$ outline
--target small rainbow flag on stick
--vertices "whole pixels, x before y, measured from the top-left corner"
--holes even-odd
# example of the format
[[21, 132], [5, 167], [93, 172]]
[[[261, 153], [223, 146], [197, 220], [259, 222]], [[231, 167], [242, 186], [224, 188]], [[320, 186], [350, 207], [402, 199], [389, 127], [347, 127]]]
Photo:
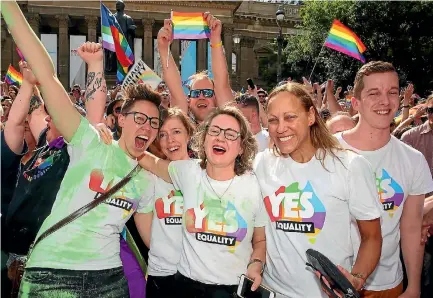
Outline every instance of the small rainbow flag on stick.
[[11, 85], [17, 83], [20, 85], [22, 84], [23, 79], [22, 74], [15, 69], [12, 65], [9, 65], [8, 71], [7, 72], [5, 76], [5, 80], [7, 84]]
[[365, 46], [356, 34], [338, 20], [334, 20], [327, 38], [324, 45], [329, 48], [333, 49], [340, 52], [352, 57], [365, 63], [365, 57], [361, 54], [367, 50]]
[[201, 39], [210, 38], [210, 30], [206, 21], [203, 13], [195, 12], [189, 12], [191, 13], [183, 12], [177, 12], [171, 11], [171, 18], [173, 29], [173, 39], [182, 39], [186, 40]]

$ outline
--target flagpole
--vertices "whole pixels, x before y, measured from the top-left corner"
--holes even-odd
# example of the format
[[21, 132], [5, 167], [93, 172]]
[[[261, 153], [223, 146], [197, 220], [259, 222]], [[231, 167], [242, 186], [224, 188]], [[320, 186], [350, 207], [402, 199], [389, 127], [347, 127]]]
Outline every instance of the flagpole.
[[326, 38], [325, 41], [322, 46], [320, 51], [317, 57], [311, 73], [308, 80], [311, 82], [311, 78], [314, 72], [314, 70], [321, 54], [325, 45], [326, 41]]

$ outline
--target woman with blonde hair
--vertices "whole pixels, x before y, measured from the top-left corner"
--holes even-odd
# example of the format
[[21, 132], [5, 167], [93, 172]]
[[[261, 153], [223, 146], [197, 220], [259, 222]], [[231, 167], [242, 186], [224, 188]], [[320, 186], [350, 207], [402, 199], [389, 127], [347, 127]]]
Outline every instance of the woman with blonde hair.
[[183, 245], [179, 263], [177, 267], [178, 297], [235, 297], [240, 275], [245, 273], [255, 281], [253, 288], [257, 288], [261, 281], [261, 276], [264, 266], [266, 248], [264, 226], [268, 220], [264, 208], [257, 179], [252, 172], [252, 162], [257, 151], [257, 144], [249, 129], [248, 123], [239, 110], [234, 107], [227, 106], [215, 109], [199, 127], [193, 138], [193, 147], [201, 160], [183, 160], [169, 161], [158, 159], [147, 152], [140, 161], [140, 165], [170, 183], [182, 192], [184, 201], [182, 228]]
[[[306, 269], [306, 250], [312, 248], [324, 254], [339, 267], [357, 290], [361, 289], [366, 279], [374, 269], [379, 259], [381, 248], [380, 214], [382, 209], [378, 203], [374, 177], [368, 162], [362, 157], [350, 151], [346, 151], [340, 148], [337, 141], [328, 131], [324, 122], [319, 115], [307, 90], [302, 85], [290, 82], [274, 89], [269, 96], [267, 115], [269, 123], [268, 128], [274, 147], [259, 154], [255, 161], [254, 168], [260, 183], [266, 209], [270, 218], [270, 223], [266, 226], [267, 248], [267, 268], [264, 274], [264, 283], [276, 291], [278, 297], [322, 297], [326, 294], [321, 289], [321, 284], [316, 278], [314, 274]], [[352, 262], [354, 255], [350, 239], [350, 227], [351, 217], [356, 220], [363, 239], [356, 261]]]

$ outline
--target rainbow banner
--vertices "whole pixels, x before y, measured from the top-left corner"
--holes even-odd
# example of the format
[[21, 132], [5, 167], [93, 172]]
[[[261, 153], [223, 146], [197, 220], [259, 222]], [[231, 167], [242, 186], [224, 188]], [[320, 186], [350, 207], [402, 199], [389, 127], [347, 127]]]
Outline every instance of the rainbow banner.
[[130, 47], [115, 17], [107, 7], [101, 3], [101, 26], [102, 42], [103, 48], [116, 53], [117, 59], [117, 81], [122, 82], [128, 72], [129, 67], [133, 64], [134, 60], [134, 56]]
[[356, 34], [338, 20], [334, 20], [327, 38], [325, 42], [325, 46], [345, 54], [352, 57], [365, 63], [365, 57], [361, 54], [367, 50], [365, 46]]
[[173, 29], [173, 39], [193, 40], [198, 39], [204, 39], [210, 37], [210, 30], [206, 21], [203, 13], [191, 12], [192, 13], [182, 12], [177, 12], [171, 11], [171, 18]]
[[159, 84], [163, 80], [151, 69], [140, 59], [139, 59], [130, 70], [123, 81], [122, 88], [123, 89], [130, 85], [142, 84], [146, 84], [150, 85], [155, 90]]
[[20, 86], [22, 83], [23, 79], [22, 74], [15, 69], [12, 65], [9, 65], [9, 67], [5, 76], [5, 80], [7, 84], [12, 85], [18, 83]]

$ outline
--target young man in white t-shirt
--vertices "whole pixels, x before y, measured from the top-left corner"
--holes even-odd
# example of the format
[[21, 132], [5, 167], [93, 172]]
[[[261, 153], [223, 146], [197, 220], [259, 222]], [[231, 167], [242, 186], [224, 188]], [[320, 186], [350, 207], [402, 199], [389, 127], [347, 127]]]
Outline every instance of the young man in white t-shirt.
[[[370, 276], [366, 284], [366, 290], [363, 297], [420, 297], [420, 281], [424, 249], [421, 239], [422, 218], [425, 195], [433, 190], [433, 181], [426, 160], [421, 153], [401, 142], [390, 134], [390, 124], [399, 106], [399, 82], [398, 75], [394, 67], [390, 63], [375, 61], [366, 64], [359, 70], [356, 76], [354, 86], [354, 92], [355, 98], [351, 100], [353, 108], [359, 112], [360, 119], [356, 127], [336, 135], [343, 147], [349, 148], [364, 156], [371, 164], [376, 176], [377, 186], [384, 213], [382, 217], [382, 229], [383, 243], [380, 261], [376, 269]], [[401, 246], [408, 279], [408, 285], [403, 294], [403, 271], [399, 256], [400, 248], [400, 232], [401, 234]], [[356, 250], [359, 248], [359, 237], [357, 229], [352, 226], [352, 241]]]

